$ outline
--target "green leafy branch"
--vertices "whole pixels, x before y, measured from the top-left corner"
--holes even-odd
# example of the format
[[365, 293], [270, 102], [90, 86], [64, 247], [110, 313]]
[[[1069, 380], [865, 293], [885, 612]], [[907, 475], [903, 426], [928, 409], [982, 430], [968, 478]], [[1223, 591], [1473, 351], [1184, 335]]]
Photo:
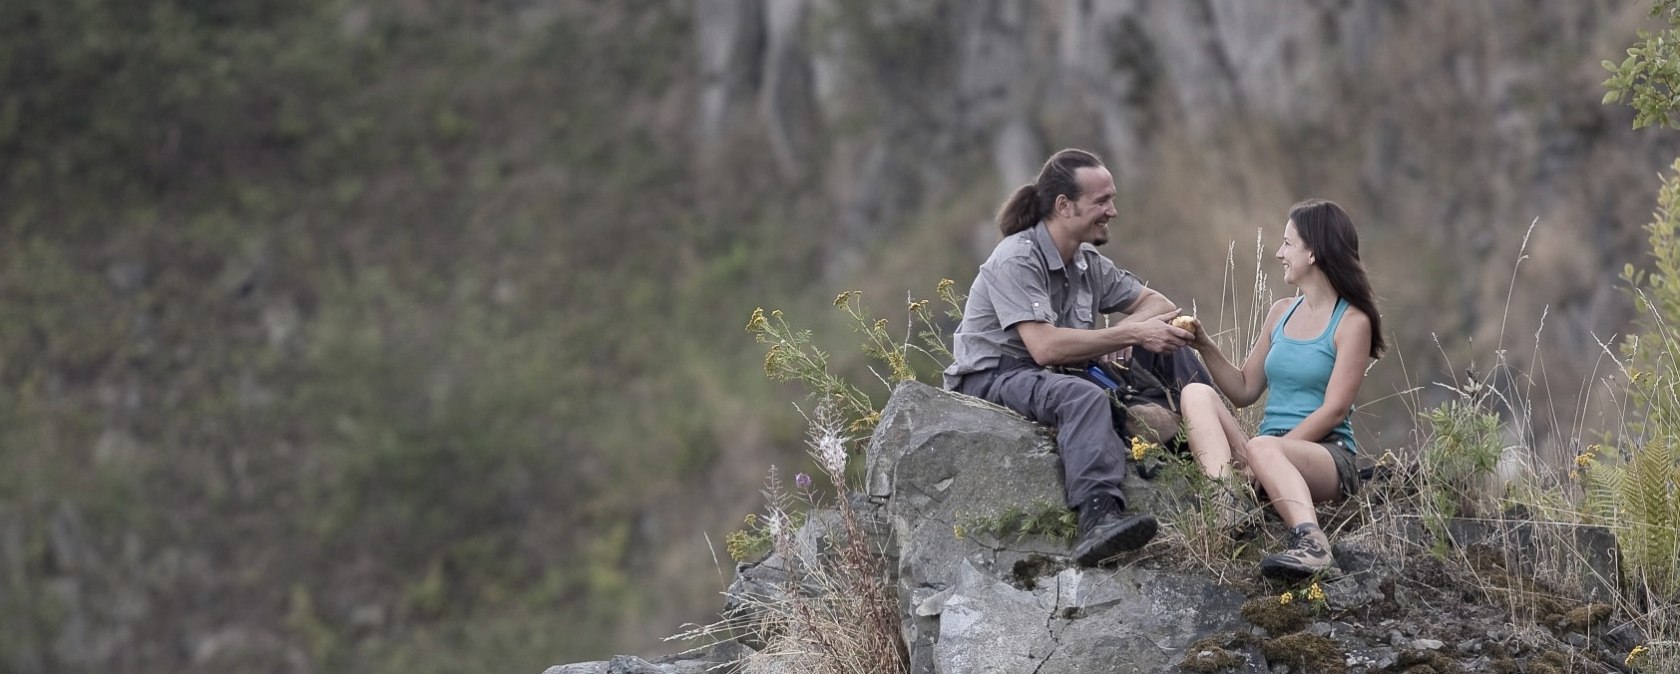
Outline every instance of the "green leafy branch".
[[[1680, 589], [1680, 453], [1675, 438], [1680, 436], [1680, 370], [1675, 357], [1680, 341], [1668, 325], [1680, 312], [1680, 183], [1680, 159], [1663, 178], [1653, 221], [1646, 226], [1652, 265], [1649, 272], [1627, 264], [1622, 274], [1637, 308], [1636, 330], [1620, 344], [1629, 401], [1636, 412], [1611, 446], [1594, 445], [1576, 459], [1576, 475], [1582, 480], [1587, 514], [1611, 526], [1635, 576], [1666, 596]], [[1605, 103], [1626, 102], [1636, 111], [1634, 126], [1680, 127], [1680, 25], [1680, 0], [1655, 0], [1650, 15], [1661, 17], [1668, 27], [1656, 33], [1639, 31], [1639, 42], [1628, 49], [1622, 64], [1603, 62], [1612, 75], [1606, 82]]]
[[[814, 345], [811, 330], [795, 330], [787, 322], [782, 311], [755, 308], [746, 326], [758, 342], [771, 345], [764, 362], [765, 374], [775, 381], [797, 381], [807, 386], [818, 405], [825, 405], [846, 422], [846, 430], [855, 438], [868, 437], [880, 416], [868, 395], [829, 370], [829, 355]], [[880, 378], [889, 388], [897, 382], [919, 378], [912, 356], [934, 362], [935, 373], [953, 358], [942, 327], [930, 308], [930, 299], [908, 299], [905, 335], [900, 339], [889, 332], [890, 322], [884, 318], [875, 318], [863, 304], [861, 291], [849, 290], [837, 295], [832, 305], [847, 315], [854, 330], [864, 336], [862, 352], [886, 366], [888, 375]], [[960, 318], [963, 296], [953, 292], [954, 282], [945, 278], [936, 287], [936, 295], [947, 307], [946, 318]]]
[[778, 382], [797, 381], [806, 385], [819, 407], [824, 405], [847, 421], [849, 430], [855, 433], [871, 430], [879, 415], [868, 395], [829, 371], [827, 354], [813, 344], [811, 330], [796, 330], [789, 326], [780, 310], [772, 310], [767, 316], [762, 308], [755, 308], [745, 329], [754, 334], [756, 341], [771, 345], [764, 359], [765, 375]]
[[[852, 290], [840, 293], [834, 300], [834, 306], [846, 313], [852, 320], [854, 330], [864, 335], [863, 352], [886, 365], [889, 375], [882, 380], [889, 385], [900, 381], [919, 379], [918, 371], [911, 363], [911, 354], [917, 354], [936, 365], [940, 370], [954, 358], [946, 341], [945, 330], [938, 322], [928, 299], [907, 298], [905, 331], [902, 338], [895, 337], [889, 332], [890, 322], [884, 318], [876, 319], [862, 303], [860, 291]], [[944, 316], [954, 322], [961, 319], [963, 297], [954, 292], [954, 281], [943, 278], [936, 286], [936, 295], [945, 306]]]
[[1674, 28], [1680, 21], [1680, 0], [1656, 0], [1650, 15], [1664, 17], [1670, 28], [1654, 33], [1643, 30], [1638, 31], [1639, 42], [1626, 50], [1628, 55], [1620, 64], [1605, 59], [1601, 65], [1613, 74], [1603, 84], [1608, 90], [1603, 99], [1603, 104], [1626, 103], [1635, 109], [1634, 129], [1652, 125], [1680, 130], [1680, 121], [1673, 115], [1680, 106], [1680, 32]]

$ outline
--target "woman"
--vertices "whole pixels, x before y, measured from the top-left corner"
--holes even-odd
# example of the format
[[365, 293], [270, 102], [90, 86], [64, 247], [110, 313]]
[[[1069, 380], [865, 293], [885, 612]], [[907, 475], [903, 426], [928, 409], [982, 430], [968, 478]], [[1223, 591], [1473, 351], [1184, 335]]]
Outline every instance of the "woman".
[[[1379, 318], [1358, 250], [1357, 235], [1349, 215], [1336, 203], [1309, 199], [1292, 207], [1276, 257], [1283, 265], [1284, 280], [1299, 291], [1296, 297], [1277, 301], [1266, 316], [1265, 329], [1240, 369], [1227, 360], [1200, 325], [1195, 326], [1194, 348], [1201, 354], [1219, 390], [1197, 383], [1183, 388], [1182, 403], [1191, 451], [1208, 475], [1225, 478], [1232, 472], [1232, 458], [1247, 464], [1247, 471], [1264, 489], [1273, 507], [1291, 530], [1290, 547], [1261, 561], [1262, 574], [1275, 577], [1301, 577], [1326, 569], [1333, 561], [1326, 536], [1317, 521], [1314, 503], [1347, 497], [1359, 487], [1349, 416], [1369, 362], [1384, 350]], [[1247, 440], [1232, 412], [1220, 401], [1220, 390], [1239, 408], [1254, 403], [1271, 385], [1258, 436]]]

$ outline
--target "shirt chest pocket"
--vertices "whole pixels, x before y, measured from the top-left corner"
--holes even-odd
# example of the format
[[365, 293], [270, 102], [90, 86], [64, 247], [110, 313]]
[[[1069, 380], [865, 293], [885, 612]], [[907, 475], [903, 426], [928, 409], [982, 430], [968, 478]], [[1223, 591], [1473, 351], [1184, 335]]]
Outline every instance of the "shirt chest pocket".
[[1095, 313], [1093, 305], [1093, 297], [1091, 291], [1087, 288], [1079, 288], [1074, 294], [1072, 306], [1070, 308], [1070, 315], [1078, 322], [1074, 327], [1089, 329], [1095, 327], [1094, 323]]

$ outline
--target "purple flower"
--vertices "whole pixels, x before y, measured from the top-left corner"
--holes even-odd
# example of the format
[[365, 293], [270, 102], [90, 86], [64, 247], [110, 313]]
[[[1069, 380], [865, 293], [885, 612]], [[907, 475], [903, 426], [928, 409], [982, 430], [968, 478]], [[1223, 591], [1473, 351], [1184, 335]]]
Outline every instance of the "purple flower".
[[807, 474], [802, 472], [795, 475], [795, 484], [802, 489], [810, 489], [812, 482], [811, 477]]

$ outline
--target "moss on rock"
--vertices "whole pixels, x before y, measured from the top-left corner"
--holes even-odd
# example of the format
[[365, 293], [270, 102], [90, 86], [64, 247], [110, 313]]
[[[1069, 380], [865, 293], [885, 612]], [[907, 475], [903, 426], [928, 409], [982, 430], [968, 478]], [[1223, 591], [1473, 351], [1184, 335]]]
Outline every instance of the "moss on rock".
[[1326, 637], [1307, 633], [1295, 633], [1273, 639], [1262, 644], [1262, 652], [1270, 662], [1284, 664], [1321, 674], [1341, 674], [1346, 672], [1345, 653], [1335, 641]]
[[1208, 674], [1237, 668], [1247, 663], [1248, 657], [1243, 653], [1230, 650], [1253, 643], [1249, 634], [1233, 632], [1213, 635], [1192, 643], [1185, 649], [1186, 654], [1180, 665], [1181, 670], [1203, 674]]
[[1246, 621], [1263, 628], [1273, 635], [1280, 635], [1298, 631], [1308, 624], [1310, 617], [1305, 606], [1300, 602], [1282, 602], [1278, 597], [1262, 596], [1248, 601], [1241, 607], [1240, 614]]
[[1570, 610], [1564, 613], [1562, 621], [1562, 627], [1575, 632], [1586, 632], [1593, 626], [1609, 618], [1612, 613], [1611, 607], [1605, 604], [1591, 603]]

